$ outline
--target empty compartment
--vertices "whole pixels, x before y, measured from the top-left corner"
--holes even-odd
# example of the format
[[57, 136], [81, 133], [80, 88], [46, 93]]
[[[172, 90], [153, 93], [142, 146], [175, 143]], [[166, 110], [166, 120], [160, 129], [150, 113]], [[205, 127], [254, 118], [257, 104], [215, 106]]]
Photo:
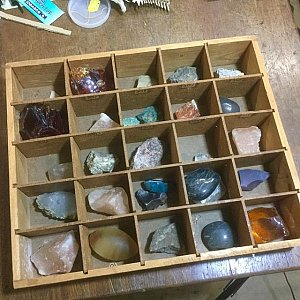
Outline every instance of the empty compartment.
[[[27, 229], [57, 225], [78, 220], [77, 213], [76, 197], [75, 193], [74, 184], [71, 180], [67, 182], [51, 183], [21, 187], [17, 189], [17, 206], [19, 218], [18, 219], [18, 229], [22, 230]], [[46, 194], [52, 193], [54, 192], [66, 192], [74, 194], [74, 201], [70, 200], [59, 202], [59, 197], [54, 195], [47, 199], [48, 201], [44, 200], [38, 205], [36, 201], [37, 197]]]
[[[122, 135], [120, 131], [105, 131], [101, 132], [94, 132], [89, 134], [85, 134], [76, 136], [72, 139], [72, 147], [74, 163], [74, 172], [76, 177], [92, 175], [99, 174], [101, 173], [101, 169], [97, 158], [93, 159], [91, 163], [92, 167], [99, 170], [99, 172], [94, 174], [90, 171], [86, 164], [86, 160], [88, 156], [92, 151], [106, 155], [111, 154], [111, 159], [115, 160], [114, 166], [112, 172], [117, 172], [126, 169], [125, 165], [125, 161], [124, 152], [122, 141]], [[102, 172], [106, 173], [107, 171]], [[97, 157], [97, 153], [95, 156]]]
[[116, 73], [117, 79], [118, 89], [129, 89], [137, 87], [137, 83], [139, 76], [148, 75], [151, 79], [151, 85], [163, 84], [163, 79], [161, 63], [160, 58], [158, 51], [147, 51], [143, 52], [139, 52], [130, 54], [119, 54], [115, 55]]
[[140, 114], [144, 112], [147, 107], [152, 106], [154, 107], [157, 113], [157, 122], [165, 121], [171, 119], [170, 114], [166, 91], [165, 92], [165, 88], [156, 88], [154, 89], [147, 89], [145, 93], [138, 93], [135, 91], [122, 92], [118, 95], [120, 95], [120, 100], [122, 113], [123, 125], [124, 123], [124, 118], [135, 117]]
[[[166, 204], [160, 205], [155, 209], [164, 209], [170, 207], [185, 205], [186, 201], [184, 193], [183, 180], [181, 173], [180, 167], [168, 167], [166, 168], [162, 168], [150, 170], [138, 171], [131, 171], [132, 188], [135, 205], [137, 211], [142, 211], [143, 207], [139, 204], [136, 196], [136, 192], [140, 189], [146, 190], [144, 182], [151, 179], [161, 180], [168, 185], [167, 197]], [[156, 202], [159, 203], [159, 201]]]
[[171, 103], [171, 108], [174, 120], [177, 118], [175, 114], [177, 110], [188, 102], [193, 100], [196, 102], [200, 116], [216, 115], [220, 113], [220, 109], [218, 105], [218, 102], [215, 89], [213, 83], [209, 82], [202, 82], [202, 83], [178, 85], [168, 87], [169, 94]]
[[14, 102], [35, 100], [36, 99], [46, 99], [52, 97], [62, 97], [66, 95], [64, 72], [64, 64], [63, 60], [51, 63], [39, 64], [31, 64], [26, 66], [12, 67], [12, 84], [13, 100]]
[[223, 122], [221, 118], [209, 118], [205, 119], [201, 119], [188, 121], [178, 122], [175, 124], [177, 136], [181, 159], [181, 162], [194, 161], [197, 154], [201, 154], [205, 155], [209, 160], [209, 156], [213, 158], [228, 156], [231, 154], [229, 149], [228, 140], [226, 136], [226, 131], [224, 128]]
[[[115, 266], [127, 265], [140, 262], [140, 256], [134, 218], [132, 217], [122, 217], [118, 219], [109, 219], [87, 223], [81, 228], [82, 238], [82, 242], [84, 246], [84, 261], [85, 271], [103, 268], [111, 268]], [[96, 248], [90, 245], [95, 245], [96, 236], [101, 241]], [[94, 234], [94, 238], [90, 238], [91, 234]], [[93, 232], [100, 231], [98, 235]]]
[[[71, 99], [70, 112], [70, 130], [72, 133], [85, 132], [89, 131], [93, 126], [99, 119], [101, 113], [105, 114], [116, 123], [113, 123], [116, 128], [120, 123], [119, 114], [118, 110], [117, 97], [115, 94], [101, 94], [96, 96], [90, 96]], [[111, 121], [105, 117], [100, 119], [107, 120], [107, 126], [111, 126]], [[111, 128], [109, 127], [108, 128], [98, 129], [99, 131], [104, 130], [108, 130]], [[91, 130], [94, 131], [94, 128]]]
[[[102, 56], [101, 54], [98, 56], [96, 56], [92, 58], [86, 59], [68, 59], [67, 63], [68, 67], [67, 69], [69, 73], [70, 72], [76, 68], [86, 68], [99, 70], [104, 70], [104, 72], [105, 90], [102, 92], [113, 90], [115, 89], [115, 83], [113, 65], [113, 56], [108, 55]], [[68, 87], [70, 95], [85, 94], [91, 94], [82, 92], [84, 93], [73, 92], [71, 88], [70, 81]], [[70, 73], [68, 77], [71, 81], [71, 77]]]
[[[18, 252], [14, 253], [18, 262], [16, 266], [18, 271], [15, 276], [18, 276], [17, 280], [30, 279], [37, 278], [43, 276], [39, 274], [37, 269], [31, 261], [31, 256], [43, 246], [48, 242], [50, 247], [61, 235], [73, 231], [75, 235], [75, 241], [73, 245], [77, 244], [79, 249], [72, 268], [70, 272], [72, 273], [83, 272], [83, 267], [81, 251], [79, 234], [76, 226], [67, 226], [53, 230], [47, 230], [35, 232], [22, 233], [22, 235], [16, 235], [13, 237], [18, 246]], [[56, 273], [58, 274], [48, 275], [50, 280], [54, 275], [57, 280], [60, 276], [63, 280], [68, 273], [64, 274], [60, 274]], [[62, 243], [66, 246], [67, 250], [70, 244], [66, 245], [66, 243]], [[43, 260], [42, 263], [47, 264], [47, 260]], [[72, 239], [67, 239], [69, 244]], [[53, 260], [49, 263], [53, 264]], [[60, 251], [63, 252], [64, 250]]]
[[[89, 221], [93, 220], [110, 218], [112, 216], [116, 216], [127, 214], [133, 211], [129, 183], [127, 174], [111, 174], [104, 176], [100, 176], [86, 179], [82, 179], [76, 184], [78, 189], [80, 212], [81, 216], [80, 219]], [[90, 198], [96, 200], [91, 202], [90, 206], [88, 198], [93, 191], [94, 196]], [[102, 196], [97, 198], [97, 192], [102, 190], [103, 192]], [[107, 194], [103, 193], [106, 189]]]
[[270, 112], [263, 112], [259, 113], [253, 113], [238, 115], [225, 116], [225, 120], [226, 126], [228, 131], [231, 144], [234, 154], [238, 154], [235, 143], [233, 142], [232, 135], [232, 130], [236, 128], [247, 128], [252, 126], [256, 126], [260, 129], [261, 133], [261, 137], [259, 145], [260, 152], [274, 150], [278, 149], [282, 149], [283, 147], [275, 121], [273, 114]]
[[[241, 197], [239, 187], [238, 179], [235, 172], [235, 167], [231, 159], [225, 159], [223, 160], [211, 160], [200, 162], [188, 164], [183, 166], [183, 171], [185, 176], [191, 172], [200, 169], [209, 169], [214, 171], [220, 175], [222, 183], [220, 188], [222, 192], [221, 197], [218, 201], [228, 199], [237, 198]], [[192, 205], [194, 203], [191, 198], [189, 201]], [[189, 193], [188, 189], [187, 191], [188, 195]]]
[[208, 52], [211, 64], [213, 69], [214, 75], [217, 68], [221, 68], [238, 70], [242, 72], [246, 75], [251, 74], [257, 74], [261, 73], [252, 42], [253, 41], [242, 41], [219, 43], [208, 43]]
[[251, 191], [243, 191], [243, 197], [252, 197], [262, 195], [285, 192], [294, 191], [295, 187], [293, 179], [290, 171], [285, 152], [283, 151], [276, 151], [272, 153], [259, 154], [251, 156], [243, 157], [236, 158], [235, 160], [238, 171], [244, 169], [250, 169], [264, 171], [269, 172], [269, 178], [261, 183]]
[[240, 78], [229, 79], [216, 81], [219, 98], [224, 97], [228, 98], [232, 100], [238, 104], [241, 112], [250, 111], [266, 110], [271, 108], [265, 87], [263, 81], [260, 77], [242, 77]]
[[179, 48], [174, 49], [162, 50], [162, 55], [165, 74], [165, 78], [169, 83], [168, 79], [173, 72], [177, 69], [181, 67], [195, 67], [197, 71], [198, 80], [211, 78], [211, 74], [207, 54], [204, 45], [199, 46]]
[[[17, 183], [18, 185], [49, 181], [50, 178], [48, 172], [51, 169], [63, 163], [72, 163], [72, 162], [69, 138], [58, 137], [51, 139], [45, 139], [38, 141], [31, 141], [15, 144], [16, 158], [16, 167]], [[68, 178], [73, 176], [72, 166], [67, 174], [66, 174]]]
[[[211, 251], [216, 251], [231, 248], [252, 245], [250, 234], [250, 230], [248, 227], [244, 211], [241, 202], [237, 201], [236, 202], [228, 203], [212, 204], [208, 206], [200, 206], [191, 208], [193, 232], [196, 245], [197, 253], [199, 254]], [[204, 230], [205, 226], [218, 221], [226, 222], [228, 224], [221, 223], [211, 225]]]
[[138, 215], [138, 221], [142, 251], [146, 261], [160, 259], [165, 259], [184, 255], [193, 254], [195, 253], [195, 249], [190, 220], [187, 210], [177, 210], [170, 212], [164, 211], [148, 214], [144, 214]]
[[[128, 166], [132, 167], [133, 159], [138, 149], [146, 140], [154, 138], [158, 138], [162, 146], [163, 152], [162, 158], [159, 164], [158, 159], [156, 164], [163, 165], [177, 163], [179, 162], [178, 153], [175, 139], [174, 130], [172, 124], [159, 124], [155, 125], [145, 126], [133, 128], [125, 128], [125, 138], [127, 150], [127, 160]], [[141, 161], [148, 162], [149, 160], [149, 151], [139, 151], [144, 153], [138, 156], [138, 161], [143, 162]], [[153, 159], [157, 157], [158, 151], [156, 151]], [[158, 141], [154, 140], [156, 146]], [[147, 147], [143, 147], [143, 149]]]

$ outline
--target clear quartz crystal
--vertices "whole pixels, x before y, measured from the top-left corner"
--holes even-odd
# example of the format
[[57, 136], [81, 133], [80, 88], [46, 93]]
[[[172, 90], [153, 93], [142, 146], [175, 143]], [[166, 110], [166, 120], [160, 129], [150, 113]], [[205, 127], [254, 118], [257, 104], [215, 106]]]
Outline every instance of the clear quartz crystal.
[[68, 163], [63, 163], [56, 165], [47, 171], [48, 177], [50, 181], [54, 180], [58, 180], [68, 178], [73, 177], [73, 173], [72, 164], [71, 162], [66, 162]]

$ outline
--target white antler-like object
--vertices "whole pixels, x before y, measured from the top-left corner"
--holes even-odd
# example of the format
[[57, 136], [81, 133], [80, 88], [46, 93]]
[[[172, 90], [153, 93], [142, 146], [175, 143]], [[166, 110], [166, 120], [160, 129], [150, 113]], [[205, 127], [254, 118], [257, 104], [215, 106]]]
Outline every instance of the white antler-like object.
[[[133, 3], [139, 5], [137, 6], [146, 5], [152, 5], [163, 9], [167, 11], [171, 10], [170, 9], [170, 1], [172, 0], [125, 0], [127, 2]], [[120, 6], [122, 12], [125, 13], [126, 11], [126, 7], [124, 1], [124, 0], [110, 0], [116, 3]]]

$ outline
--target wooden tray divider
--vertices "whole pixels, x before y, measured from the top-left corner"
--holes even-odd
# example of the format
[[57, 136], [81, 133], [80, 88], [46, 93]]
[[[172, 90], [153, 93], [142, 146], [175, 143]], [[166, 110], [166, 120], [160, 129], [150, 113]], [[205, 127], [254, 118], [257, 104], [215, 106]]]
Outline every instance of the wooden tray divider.
[[212, 82], [214, 93], [216, 97], [216, 103], [217, 109], [220, 114], [222, 113], [222, 109], [220, 101], [220, 97], [219, 92], [218, 90], [216, 81], [215, 80], [213, 81]]
[[65, 81], [66, 95], [68, 96], [72, 96], [72, 93], [70, 85], [70, 73], [71, 69], [68, 59], [64, 59], [64, 69]]
[[223, 129], [224, 127], [225, 133], [225, 139], [224, 144], [226, 144], [228, 148], [229, 152], [231, 156], [234, 155], [233, 149], [230, 138], [229, 133], [229, 131], [227, 125], [225, 121], [225, 119], [222, 115], [221, 120]]
[[157, 72], [157, 76], [159, 80], [160, 83], [162, 84], [166, 84], [167, 80], [166, 76], [165, 75], [165, 69], [162, 55], [162, 51], [161, 48], [157, 48], [158, 58], [158, 62], [159, 66], [158, 68], [160, 71], [161, 72]]
[[76, 201], [77, 213], [77, 217], [79, 221], [83, 222], [87, 220], [86, 201], [86, 199], [83, 187], [82, 186], [78, 181], [75, 181], [74, 183], [75, 189]]
[[115, 54], [111, 54], [112, 70], [113, 81], [115, 90], [118, 90], [119, 88], [117, 78], [117, 72], [116, 67]]
[[234, 180], [236, 184], [235, 186], [237, 187], [238, 191], [238, 197], [242, 197], [243, 193], [243, 191], [242, 191], [239, 178], [238, 171], [235, 159], [233, 158], [231, 158], [233, 169], [234, 176]]
[[197, 249], [194, 236], [195, 234], [192, 223], [193, 223], [192, 218], [191, 210], [192, 209], [188, 208], [184, 211], [184, 219], [186, 232], [185, 232], [187, 239], [188, 247], [190, 248], [190, 252], [191, 254], [195, 253], [197, 257], [201, 257], [201, 255], [199, 251]]
[[204, 43], [204, 59], [204, 63], [207, 67], [205, 68], [203, 74], [204, 72], [204, 78], [214, 78], [213, 70], [209, 54], [208, 47], [208, 43]]
[[83, 265], [83, 271], [86, 275], [87, 274], [89, 269], [91, 269], [91, 250], [90, 248], [88, 239], [86, 238], [88, 235], [88, 231], [87, 227], [83, 225], [79, 225], [79, 230], [80, 240], [81, 250]]
[[[121, 93], [117, 92], [116, 93], [117, 109], [119, 121], [120, 127], [124, 126], [123, 125], [123, 121], [122, 110], [121, 105], [120, 94]], [[123, 145], [125, 146], [125, 144]], [[123, 148], [125, 149], [125, 147]]]
[[77, 125], [76, 114], [74, 110], [74, 108], [70, 99], [66, 99], [67, 103], [68, 121], [70, 135], [71, 134], [77, 133]]
[[[257, 246], [254, 239], [251, 226], [250, 223], [249, 217], [247, 212], [247, 208], [244, 199], [241, 199], [241, 203], [242, 209], [244, 216], [244, 225], [241, 229], [239, 225], [238, 228], [240, 232], [241, 233], [239, 233], [242, 237], [243, 235], [245, 233], [250, 239], [252, 246], [256, 247]], [[243, 229], [244, 231], [244, 233], [243, 234]], [[248, 230], [248, 231], [246, 230], [247, 228]]]
[[128, 148], [126, 142], [126, 138], [125, 131], [123, 128], [121, 131], [122, 143], [123, 149], [125, 160], [125, 164], [127, 171], [130, 167], [130, 160], [129, 162], [130, 153], [128, 152]]
[[132, 212], [134, 212], [134, 214], [137, 210], [137, 205], [135, 199], [136, 199], [135, 194], [133, 188], [133, 182], [131, 172], [127, 172], [127, 176], [129, 184], [129, 190], [130, 192], [128, 196], [129, 200], [130, 201], [131, 201]]
[[80, 150], [77, 144], [74, 139], [74, 137], [71, 137], [70, 140], [71, 149], [72, 161], [74, 177], [80, 177], [84, 176], [84, 174], [82, 168], [82, 164], [80, 158]]
[[138, 250], [140, 261], [141, 266], [145, 266], [145, 263], [144, 252], [142, 248], [141, 239], [141, 234], [138, 222], [138, 218], [136, 214], [134, 216], [134, 225], [135, 227], [137, 240]]

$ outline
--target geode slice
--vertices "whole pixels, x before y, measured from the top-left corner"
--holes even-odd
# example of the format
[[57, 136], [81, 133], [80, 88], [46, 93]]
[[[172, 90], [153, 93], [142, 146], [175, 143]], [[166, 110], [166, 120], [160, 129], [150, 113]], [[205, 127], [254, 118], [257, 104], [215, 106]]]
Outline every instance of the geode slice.
[[69, 192], [59, 191], [60, 192], [45, 193], [40, 195], [36, 198], [35, 202], [38, 208], [42, 210], [47, 216], [51, 218], [64, 220], [67, 219], [76, 219], [76, 204], [75, 197], [74, 193]]
[[31, 261], [34, 265], [38, 271], [39, 275], [48, 275], [60, 273], [69, 273], [72, 269], [75, 260], [78, 253], [79, 247], [77, 242], [73, 231], [69, 231], [60, 235], [54, 239], [50, 239], [46, 237], [43, 245], [30, 257]]
[[161, 164], [161, 160], [163, 156], [163, 146], [160, 140], [156, 137], [152, 138], [149, 138], [139, 146], [136, 150], [133, 156], [131, 163], [131, 168], [133, 169], [150, 168], [158, 166]]
[[119, 124], [118, 124], [113, 120], [106, 114], [105, 113], [101, 113], [99, 119], [93, 124], [89, 130], [90, 131], [96, 131], [104, 129], [111, 128], [119, 127]]
[[190, 82], [197, 81], [198, 79], [197, 71], [196, 67], [184, 66], [186, 67], [180, 67], [176, 69], [174, 73], [172, 73], [168, 79], [169, 82], [173, 83], [186, 82]]
[[65, 107], [63, 107], [60, 112], [55, 109], [50, 108], [50, 106], [42, 104], [30, 104], [23, 109], [20, 114], [20, 125], [19, 123], [20, 130], [20, 134], [23, 140], [34, 138], [53, 136], [68, 133], [68, 124], [67, 113]]

